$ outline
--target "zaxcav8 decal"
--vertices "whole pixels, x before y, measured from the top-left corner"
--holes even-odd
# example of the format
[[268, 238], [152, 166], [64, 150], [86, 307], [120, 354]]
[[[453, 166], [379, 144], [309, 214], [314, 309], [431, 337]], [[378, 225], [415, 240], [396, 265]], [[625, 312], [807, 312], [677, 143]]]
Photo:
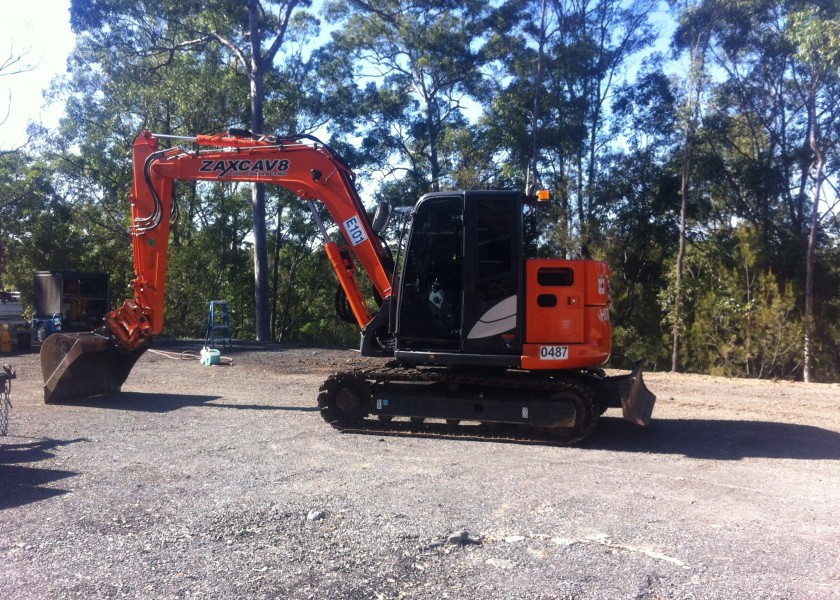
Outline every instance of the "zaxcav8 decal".
[[285, 176], [290, 166], [290, 161], [286, 159], [260, 159], [256, 160], [246, 159], [203, 159], [199, 168], [200, 173], [217, 173], [219, 178], [231, 176], [267, 177], [276, 176]]

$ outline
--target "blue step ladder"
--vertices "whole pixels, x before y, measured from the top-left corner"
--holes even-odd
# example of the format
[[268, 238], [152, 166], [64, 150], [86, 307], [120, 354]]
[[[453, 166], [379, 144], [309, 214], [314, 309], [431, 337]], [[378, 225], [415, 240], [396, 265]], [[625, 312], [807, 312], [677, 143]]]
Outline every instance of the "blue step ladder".
[[227, 301], [223, 300], [213, 300], [209, 302], [209, 311], [205, 341], [205, 348], [217, 348], [217, 340], [224, 347], [232, 348], [231, 331]]

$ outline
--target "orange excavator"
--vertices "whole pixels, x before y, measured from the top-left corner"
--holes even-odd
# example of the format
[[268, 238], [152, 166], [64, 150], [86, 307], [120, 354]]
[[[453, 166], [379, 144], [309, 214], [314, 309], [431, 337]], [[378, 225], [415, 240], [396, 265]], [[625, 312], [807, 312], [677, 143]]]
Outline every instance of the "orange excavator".
[[[609, 266], [601, 261], [536, 257], [536, 215], [548, 192], [531, 195], [516, 191], [471, 191], [437, 192], [424, 195], [404, 218], [397, 261], [382, 235], [392, 212], [384, 202], [370, 218], [357, 194], [352, 170], [336, 152], [312, 136], [259, 136], [240, 129], [218, 134], [185, 138], [142, 132], [133, 145], [132, 230], [135, 268], [134, 297], [107, 315], [103, 329], [84, 334], [53, 334], [42, 344], [41, 359], [46, 403], [118, 392], [135, 363], [163, 327], [168, 242], [174, 181], [263, 182], [289, 189], [309, 205], [340, 285], [335, 302], [340, 316], [361, 328], [361, 355], [392, 357], [380, 367], [352, 369], [329, 377], [321, 387], [317, 401], [323, 418], [339, 430], [384, 433], [401, 430], [426, 435], [547, 438], [564, 444], [584, 439], [607, 407], [621, 408], [625, 419], [640, 425], [648, 424], [656, 397], [644, 386], [641, 361], [629, 374], [608, 377], [600, 367], [610, 358], [612, 347], [609, 307]], [[314, 202], [322, 203], [340, 230], [344, 245], [332, 240]], [[366, 298], [357, 277], [359, 265], [370, 280], [373, 298]], [[191, 143], [190, 149], [158, 147], [163, 139]]]

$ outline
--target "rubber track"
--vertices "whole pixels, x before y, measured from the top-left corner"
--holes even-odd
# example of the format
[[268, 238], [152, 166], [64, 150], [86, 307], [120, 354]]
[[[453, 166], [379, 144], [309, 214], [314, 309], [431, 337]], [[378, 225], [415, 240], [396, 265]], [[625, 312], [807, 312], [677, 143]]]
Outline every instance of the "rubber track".
[[[508, 371], [504, 376], [492, 375], [475, 375], [442, 369], [393, 367], [388, 365], [377, 368], [352, 370], [331, 375], [320, 388], [318, 403], [323, 418], [337, 430], [346, 433], [386, 436], [403, 436], [484, 441], [514, 442], [528, 444], [569, 445], [581, 442], [591, 433], [601, 412], [596, 406], [591, 389], [582, 379], [571, 377], [559, 377], [522, 371]], [[505, 388], [515, 391], [573, 392], [585, 402], [586, 415], [579, 427], [567, 435], [541, 432], [523, 425], [494, 424], [482, 425], [457, 425], [435, 422], [414, 423], [406, 420], [382, 421], [374, 417], [351, 423], [340, 421], [328, 406], [329, 391], [336, 385], [356, 385], [360, 389], [369, 389], [388, 382], [437, 383], [447, 383], [482, 386], [489, 388]]]

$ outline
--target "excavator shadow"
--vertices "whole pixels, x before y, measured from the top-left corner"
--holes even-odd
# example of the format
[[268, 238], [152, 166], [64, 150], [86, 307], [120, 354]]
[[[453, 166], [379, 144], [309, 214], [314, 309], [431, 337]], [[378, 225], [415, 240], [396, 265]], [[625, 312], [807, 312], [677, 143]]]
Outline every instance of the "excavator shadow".
[[401, 438], [429, 438], [465, 442], [483, 442], [538, 446], [562, 446], [577, 445], [576, 441], [570, 441], [555, 435], [538, 433], [526, 427], [499, 425], [470, 425], [454, 427], [441, 422], [426, 422], [418, 425], [403, 421], [393, 421], [385, 428], [373, 421], [365, 422], [340, 428], [340, 432], [345, 435], [359, 435]]
[[77, 399], [68, 399], [50, 403], [54, 405], [62, 405], [95, 408], [156, 413], [165, 413], [191, 406], [203, 406], [219, 398], [219, 396], [205, 395], [170, 394], [131, 392], [121, 392]]
[[318, 411], [318, 407], [275, 406], [277, 405], [218, 403], [222, 396], [210, 395], [169, 394], [134, 392], [121, 392], [117, 393], [77, 399], [63, 400], [51, 404], [94, 408], [155, 413], [166, 413], [188, 407], [202, 407], [220, 409], [301, 411], [305, 412]]
[[51, 487], [40, 487], [60, 480], [78, 475], [77, 472], [53, 469], [44, 469], [27, 466], [54, 457], [53, 449], [65, 445], [89, 440], [83, 439], [66, 440], [44, 439], [18, 444], [0, 444], [0, 510], [12, 508], [66, 494], [67, 490]]
[[793, 459], [800, 460], [840, 460], [840, 433], [814, 426], [779, 422], [697, 419], [653, 419], [649, 426], [641, 429], [618, 418], [605, 417], [601, 419], [592, 436], [585, 442], [585, 447], [620, 452], [630, 452], [683, 455], [692, 458], [715, 460], [740, 460], [746, 458]]

